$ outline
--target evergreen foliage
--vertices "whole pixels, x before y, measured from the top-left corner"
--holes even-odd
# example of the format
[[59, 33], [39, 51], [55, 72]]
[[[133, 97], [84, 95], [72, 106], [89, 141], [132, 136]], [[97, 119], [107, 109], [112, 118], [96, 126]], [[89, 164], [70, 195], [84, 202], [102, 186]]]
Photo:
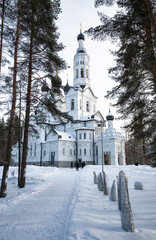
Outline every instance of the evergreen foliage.
[[[9, 119], [8, 119], [5, 121], [3, 117], [1, 120], [0, 118], [0, 165], [4, 165], [5, 160], [6, 156], [7, 140], [8, 131], [9, 125]], [[19, 120], [18, 116], [16, 114], [15, 119], [14, 125], [13, 140], [13, 144], [12, 144], [13, 146], [17, 144], [18, 140], [19, 128], [18, 124]]]
[[106, 97], [114, 98], [118, 99], [115, 105], [124, 120], [129, 116], [130, 122], [127, 126], [128, 130], [133, 138], [138, 141], [143, 141], [143, 149], [144, 157], [146, 151], [145, 147], [148, 142], [152, 141], [153, 133], [156, 133], [156, 40], [155, 36], [156, 16], [156, 7], [154, 1], [144, 0], [124, 0], [126, 1], [118, 0], [115, 1], [111, 0], [95, 0], [95, 6], [98, 7], [103, 5], [110, 6], [116, 2], [119, 9], [114, 16], [111, 18], [100, 12], [98, 14], [102, 23], [103, 24], [94, 28], [90, 28], [87, 32], [93, 39], [100, 40], [104, 40], [108, 38], [114, 41], [118, 42], [118, 49], [112, 53], [116, 59], [116, 66], [109, 69], [109, 73], [117, 84], [111, 91], [108, 91]]
[[[20, 164], [19, 175], [19, 187], [25, 187], [25, 179], [26, 163], [28, 144], [28, 136], [30, 128], [29, 120], [31, 111], [34, 111], [34, 107], [41, 98], [41, 94], [39, 94], [39, 89], [45, 82], [42, 76], [45, 71], [51, 82], [56, 71], [66, 67], [65, 62], [59, 57], [58, 52], [63, 49], [63, 45], [58, 42], [59, 35], [57, 32], [57, 27], [55, 23], [61, 10], [60, 7], [60, 0], [44, 0], [46, 1], [38, 0], [20, 0], [10, 1], [9, 9], [6, 13], [6, 17], [8, 21], [11, 30], [5, 33], [10, 33], [10, 41], [7, 42], [7, 49], [10, 56], [14, 58], [14, 63], [10, 70], [11, 74], [4, 79], [7, 86], [3, 91], [4, 95], [7, 91], [7, 87], [11, 90], [11, 101], [12, 101], [10, 114], [6, 156], [1, 186], [0, 197], [5, 197], [7, 194], [6, 187], [7, 189], [7, 179], [10, 161], [11, 161], [11, 151], [13, 143], [13, 132], [15, 125], [15, 120], [16, 106], [19, 100], [19, 119], [21, 115], [21, 100], [26, 103], [25, 106], [25, 119], [22, 160], [22, 164]], [[59, 93], [56, 89], [60, 87], [60, 82], [55, 80], [55, 90]], [[52, 100], [53, 104], [52, 110], [56, 109], [55, 102], [56, 101]], [[22, 89], [18, 90], [18, 83], [21, 83]], [[21, 120], [19, 120], [19, 127], [21, 124]], [[19, 99], [17, 94], [21, 95]], [[13, 24], [16, 22], [16, 26]], [[60, 112], [56, 110], [61, 115]], [[18, 75], [19, 81], [17, 78]]]
[[0, 166], [4, 164], [6, 154], [6, 150], [7, 136], [7, 126], [4, 120], [4, 118], [0, 119]]
[[57, 19], [60, 12], [60, 1], [56, 0], [52, 1], [48, 0], [44, 1], [38, 0], [22, 0], [22, 16], [21, 27], [22, 37], [20, 47], [21, 45], [21, 50], [24, 56], [24, 60], [20, 63], [28, 69], [28, 81], [27, 85], [26, 106], [25, 122], [24, 131], [23, 150], [22, 155], [21, 176], [20, 187], [25, 187], [25, 178], [26, 164], [28, 145], [29, 124], [31, 107], [32, 95], [32, 85], [37, 81], [38, 85], [41, 85], [43, 79], [35, 76], [39, 71], [46, 72], [48, 76], [48, 78], [52, 79], [55, 71], [64, 68], [65, 64], [63, 60], [58, 56], [58, 52], [63, 49], [63, 46], [57, 42], [59, 36], [57, 32], [57, 28], [55, 24], [55, 20]]

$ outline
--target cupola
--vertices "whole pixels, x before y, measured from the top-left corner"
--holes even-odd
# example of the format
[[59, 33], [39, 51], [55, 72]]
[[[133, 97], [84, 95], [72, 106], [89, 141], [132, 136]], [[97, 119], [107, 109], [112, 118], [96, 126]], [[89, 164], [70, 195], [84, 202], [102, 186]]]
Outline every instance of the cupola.
[[44, 92], [48, 92], [49, 90], [49, 88], [45, 82], [41, 88], [41, 91]]

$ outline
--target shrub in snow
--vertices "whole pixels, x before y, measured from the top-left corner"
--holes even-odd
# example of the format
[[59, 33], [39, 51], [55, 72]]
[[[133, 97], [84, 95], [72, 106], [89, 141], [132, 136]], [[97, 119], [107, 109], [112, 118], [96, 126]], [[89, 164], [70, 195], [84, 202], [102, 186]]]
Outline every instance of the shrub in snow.
[[103, 189], [104, 195], [109, 195], [109, 192], [106, 179], [106, 175], [104, 171], [103, 173]]
[[127, 179], [124, 172], [122, 171], [120, 171], [119, 176], [120, 195], [121, 213], [121, 222], [123, 230], [130, 232], [134, 232], [135, 229], [134, 226], [133, 218], [131, 208], [130, 201], [129, 201], [128, 184]]
[[94, 184], [97, 184], [98, 182], [97, 176], [95, 172], [93, 172]]
[[116, 186], [115, 182], [117, 181], [114, 180], [111, 187], [110, 198], [111, 201], [116, 201]]
[[134, 184], [134, 188], [137, 190], [143, 190], [143, 183], [136, 181]]

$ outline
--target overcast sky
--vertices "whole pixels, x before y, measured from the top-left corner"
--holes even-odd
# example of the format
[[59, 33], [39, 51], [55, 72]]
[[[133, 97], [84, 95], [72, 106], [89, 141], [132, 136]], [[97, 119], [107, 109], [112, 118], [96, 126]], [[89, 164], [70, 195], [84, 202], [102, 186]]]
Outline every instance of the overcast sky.
[[[68, 81], [71, 86], [73, 83], [73, 59], [76, 52], [78, 46], [77, 37], [80, 31], [80, 22], [82, 25], [82, 30], [83, 32], [91, 27], [99, 26], [101, 23], [97, 14], [97, 10], [98, 11], [104, 12], [110, 16], [115, 13], [115, 7], [107, 8], [106, 7], [96, 8], [94, 6], [94, 0], [61, 0], [61, 4], [62, 12], [59, 16], [59, 20], [57, 22], [59, 29], [60, 36], [60, 40], [65, 46], [65, 48], [60, 54], [70, 67], [70, 69], [61, 72], [60, 75], [63, 81], [63, 84], [66, 84], [67, 74], [68, 72]], [[109, 107], [109, 102], [104, 96], [108, 90], [115, 86], [115, 82], [108, 76], [108, 68], [114, 66], [113, 56], [111, 55], [110, 50], [112, 50], [116, 47], [108, 41], [101, 42], [99, 41], [94, 41], [89, 37], [85, 35], [85, 46], [86, 50], [90, 57], [90, 73], [91, 83], [92, 89], [94, 93], [98, 98], [98, 108], [105, 117], [107, 115]], [[115, 114], [115, 109], [111, 108], [112, 113]], [[120, 125], [116, 122], [115, 126]]]

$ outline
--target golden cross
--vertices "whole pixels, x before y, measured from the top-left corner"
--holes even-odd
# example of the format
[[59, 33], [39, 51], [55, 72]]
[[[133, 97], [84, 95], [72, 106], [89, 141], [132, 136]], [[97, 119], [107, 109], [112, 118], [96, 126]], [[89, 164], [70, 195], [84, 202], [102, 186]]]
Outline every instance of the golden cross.
[[67, 84], [68, 82], [68, 72], [67, 74]]
[[109, 102], [109, 113], [110, 111], [110, 106], [111, 104], [109, 100]]
[[82, 31], [82, 24], [80, 22], [80, 31]]

